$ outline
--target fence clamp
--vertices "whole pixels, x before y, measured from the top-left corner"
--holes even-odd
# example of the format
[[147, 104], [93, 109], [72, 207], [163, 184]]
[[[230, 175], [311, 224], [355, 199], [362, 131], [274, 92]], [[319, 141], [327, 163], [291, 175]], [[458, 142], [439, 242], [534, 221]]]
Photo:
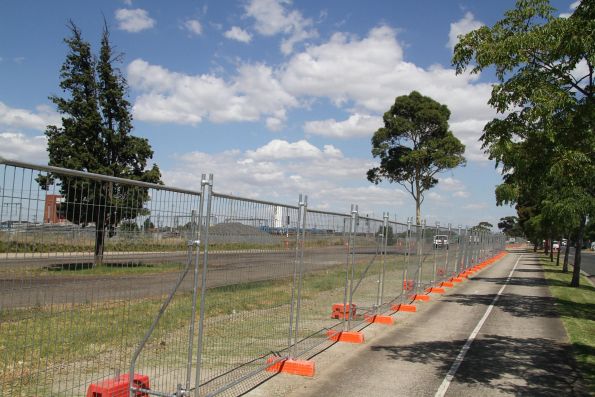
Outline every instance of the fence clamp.
[[189, 246], [200, 246], [200, 240], [188, 240], [187, 245], [187, 246], [191, 247]]

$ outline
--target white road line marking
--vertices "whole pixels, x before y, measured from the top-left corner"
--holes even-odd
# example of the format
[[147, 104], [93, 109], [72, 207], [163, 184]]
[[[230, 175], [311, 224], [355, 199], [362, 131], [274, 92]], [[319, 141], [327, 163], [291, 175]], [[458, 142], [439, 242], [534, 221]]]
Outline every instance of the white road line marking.
[[508, 276], [505, 283], [494, 298], [485, 313], [468, 338], [465, 344], [460, 351], [435, 395], [435, 397], [443, 397], [448, 389], [455, 375], [463, 361], [465, 356], [470, 348], [471, 345], [474, 340], [493, 309], [495, 304], [501, 295], [511, 278], [521, 258], [520, 255]]

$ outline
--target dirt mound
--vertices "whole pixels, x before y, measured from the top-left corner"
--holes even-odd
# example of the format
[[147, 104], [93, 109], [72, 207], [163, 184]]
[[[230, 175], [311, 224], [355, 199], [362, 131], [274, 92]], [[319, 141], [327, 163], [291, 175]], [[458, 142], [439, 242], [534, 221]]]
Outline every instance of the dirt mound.
[[273, 244], [279, 241], [278, 239], [268, 233], [263, 231], [256, 227], [251, 226], [236, 222], [230, 222], [228, 223], [220, 223], [209, 228], [209, 241], [213, 243], [234, 243], [257, 244]]

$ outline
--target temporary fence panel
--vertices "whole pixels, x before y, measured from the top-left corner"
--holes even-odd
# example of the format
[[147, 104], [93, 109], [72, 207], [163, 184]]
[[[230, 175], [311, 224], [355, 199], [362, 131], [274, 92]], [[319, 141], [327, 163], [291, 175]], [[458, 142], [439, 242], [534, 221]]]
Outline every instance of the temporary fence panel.
[[199, 382], [200, 386], [198, 394], [202, 396], [226, 392], [233, 394], [231, 389], [241, 381], [261, 372], [281, 358], [289, 356], [294, 336], [292, 330], [296, 309], [298, 279], [300, 271], [300, 247], [304, 244], [301, 236], [304, 205], [292, 206], [247, 199], [212, 193], [208, 221], [208, 246], [205, 300], [201, 302], [201, 311], [205, 312], [202, 326]]
[[90, 385], [128, 372], [131, 356], [156, 315], [164, 299], [179, 280], [183, 281], [161, 323], [157, 326], [136, 369], [151, 380], [140, 385], [151, 389], [173, 391], [180, 380], [177, 372], [185, 371], [191, 314], [192, 282], [185, 276], [193, 257], [186, 241], [192, 240], [192, 213], [198, 206], [200, 195], [194, 192], [171, 189], [161, 186], [50, 167], [41, 167], [3, 160], [0, 166], [0, 226], [0, 365], [0, 389], [2, 395], [43, 396], [84, 396]]
[[380, 298], [380, 303], [383, 308], [387, 308], [394, 304], [402, 303], [403, 294], [408, 291], [404, 287], [405, 275], [404, 275], [408, 262], [410, 251], [410, 238], [408, 235], [408, 229], [407, 224], [392, 222], [387, 222], [386, 233], [386, 251], [383, 266], [382, 288]]
[[301, 280], [298, 280], [298, 287], [301, 285], [296, 318], [294, 324], [294, 334], [295, 350], [291, 352], [294, 357], [300, 357], [313, 354], [332, 342], [332, 336], [343, 330], [343, 324], [351, 314], [353, 310], [345, 309], [348, 297], [346, 291], [349, 244], [350, 216], [345, 214], [306, 210], [305, 229], [305, 238], [303, 249], [303, 270]]
[[408, 237], [406, 240], [406, 247], [405, 264], [403, 274], [403, 294], [401, 297], [401, 303], [409, 303], [414, 295], [418, 293], [419, 288], [420, 268], [422, 252], [421, 249], [421, 240], [422, 226], [413, 224], [413, 220], [412, 219], [407, 222], [408, 233]]
[[353, 328], [366, 321], [369, 317], [378, 313], [381, 288], [385, 244], [384, 231], [384, 221], [361, 216], [357, 212], [356, 206], [352, 218], [353, 225], [350, 243], [350, 258], [348, 296], [348, 304], [356, 306], [356, 315], [347, 319], [347, 329]]

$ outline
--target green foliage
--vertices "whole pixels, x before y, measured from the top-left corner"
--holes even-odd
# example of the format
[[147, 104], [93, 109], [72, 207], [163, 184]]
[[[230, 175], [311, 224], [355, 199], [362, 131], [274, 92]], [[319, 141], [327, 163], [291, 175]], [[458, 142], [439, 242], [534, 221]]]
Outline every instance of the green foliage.
[[519, 237], [523, 236], [523, 231], [519, 223], [519, 219], [515, 216], [508, 216], [500, 218], [500, 222], [498, 222], [498, 228], [504, 233], [508, 236], [513, 237]]
[[[47, 126], [49, 165], [160, 184], [160, 171], [156, 164], [147, 169], [147, 160], [152, 158], [153, 152], [147, 139], [131, 136], [132, 124], [130, 104], [125, 97], [127, 86], [126, 81], [117, 68], [112, 67], [113, 62], [120, 60], [120, 56], [114, 55], [109, 40], [109, 31], [104, 28], [98, 60], [93, 56], [90, 44], [84, 40], [78, 27], [70, 20], [70, 36], [64, 40], [69, 50], [60, 73], [60, 87], [65, 94], [64, 98], [53, 94], [50, 98], [56, 105], [58, 112], [62, 114], [62, 126]], [[94, 222], [97, 232], [95, 255], [100, 257], [103, 252], [104, 230], [112, 231], [122, 219], [133, 219], [138, 216], [148, 214], [143, 204], [149, 200], [148, 189], [113, 183], [91, 182], [80, 178], [52, 175], [48, 177], [39, 177], [38, 182], [45, 188], [58, 179], [61, 193], [65, 198], [65, 204], [59, 206], [58, 211], [72, 223], [84, 225]]]
[[397, 97], [393, 106], [383, 115], [384, 127], [377, 130], [372, 138], [372, 155], [380, 160], [380, 165], [371, 169], [367, 172], [368, 180], [376, 184], [383, 180], [399, 183], [409, 192], [416, 202], [417, 220], [418, 225], [420, 221], [420, 208], [424, 198], [424, 193], [439, 183], [436, 177], [437, 173], [465, 164], [464, 153], [465, 147], [449, 130], [448, 120], [450, 116], [450, 112], [447, 107], [413, 90], [409, 95]]
[[[504, 182], [495, 189], [498, 204], [516, 204], [520, 224], [529, 238], [535, 241], [561, 234], [576, 233], [580, 242], [587, 217], [595, 214], [595, 86], [594, 76], [595, 56], [595, 1], [582, 1], [570, 18], [559, 18], [547, 0], [518, 0], [515, 8], [505, 13], [504, 18], [490, 27], [486, 26], [462, 36], [455, 49], [453, 63], [460, 74], [470, 67], [470, 73], [479, 73], [487, 67], [495, 67], [498, 83], [494, 85], [489, 103], [504, 116], [488, 123], [481, 138], [485, 151], [504, 169]], [[580, 264], [580, 254], [575, 257], [575, 279], [577, 283]]]
[[469, 230], [476, 231], [490, 231], [493, 227], [494, 226], [490, 223], [486, 221], [482, 221], [478, 223], [478, 225], [471, 227], [471, 229]]

